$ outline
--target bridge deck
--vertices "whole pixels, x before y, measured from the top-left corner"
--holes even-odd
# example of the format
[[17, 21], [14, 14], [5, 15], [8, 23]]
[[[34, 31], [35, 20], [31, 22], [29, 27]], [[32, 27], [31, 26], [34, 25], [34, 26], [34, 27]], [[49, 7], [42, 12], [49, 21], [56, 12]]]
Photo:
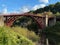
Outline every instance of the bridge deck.
[[[0, 14], [0, 16], [10, 17], [11, 16], [32, 16], [37, 17], [41, 17], [45, 18], [46, 16], [47, 15], [39, 14], [33, 14], [29, 13], [19, 14], [14, 13], [12, 14]], [[48, 18], [54, 18], [56, 16], [48, 15]]]

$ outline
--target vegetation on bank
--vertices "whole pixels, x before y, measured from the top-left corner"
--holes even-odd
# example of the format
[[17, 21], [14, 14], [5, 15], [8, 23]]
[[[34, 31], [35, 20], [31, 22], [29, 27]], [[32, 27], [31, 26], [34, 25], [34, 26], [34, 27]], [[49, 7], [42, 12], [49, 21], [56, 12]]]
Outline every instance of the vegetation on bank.
[[8, 27], [0, 27], [0, 45], [35, 45], [32, 41], [20, 34], [16, 32], [12, 29]]
[[31, 31], [30, 32], [27, 28], [17, 27], [19, 26], [15, 27], [12, 27], [13, 30], [21, 35], [22, 35], [27, 38], [33, 41], [33, 42], [37, 42], [39, 40], [39, 36], [38, 35], [37, 36], [35, 32]]
[[60, 45], [60, 22], [57, 22], [56, 25], [49, 27], [47, 27], [47, 28], [43, 30], [43, 32], [46, 36], [47, 39], [48, 37], [49, 43], [51, 45]]

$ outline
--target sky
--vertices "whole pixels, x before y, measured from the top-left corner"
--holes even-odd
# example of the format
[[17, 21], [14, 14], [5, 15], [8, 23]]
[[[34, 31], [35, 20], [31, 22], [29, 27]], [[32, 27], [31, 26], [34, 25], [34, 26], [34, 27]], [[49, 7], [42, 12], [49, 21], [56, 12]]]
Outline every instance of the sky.
[[60, 0], [0, 0], [0, 12], [5, 13], [23, 13], [27, 12], [31, 10], [37, 10], [38, 8], [42, 8], [50, 4], [53, 4], [57, 2], [60, 2]]

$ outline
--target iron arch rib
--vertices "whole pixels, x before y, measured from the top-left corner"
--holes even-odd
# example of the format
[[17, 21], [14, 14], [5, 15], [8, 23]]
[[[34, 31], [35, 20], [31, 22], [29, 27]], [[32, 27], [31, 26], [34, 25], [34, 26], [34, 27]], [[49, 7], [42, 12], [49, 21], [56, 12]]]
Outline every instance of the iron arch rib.
[[20, 16], [27, 16], [28, 18], [28, 16], [32, 18], [34, 20], [35, 20], [40, 29], [43, 29], [44, 27], [44, 25], [43, 18], [41, 17], [29, 15], [18, 15], [14, 16], [16, 15], [11, 15], [10, 17], [9, 15], [9, 19], [7, 15], [6, 17], [6, 21], [7, 19], [6, 24], [8, 26], [12, 26], [12, 25], [16, 19], [17, 20]]

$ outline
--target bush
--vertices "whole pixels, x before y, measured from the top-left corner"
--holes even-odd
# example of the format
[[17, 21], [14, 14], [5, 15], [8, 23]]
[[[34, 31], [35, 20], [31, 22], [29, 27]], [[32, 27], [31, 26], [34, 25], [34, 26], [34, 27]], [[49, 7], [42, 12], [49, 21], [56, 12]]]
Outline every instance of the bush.
[[18, 33], [13, 31], [11, 28], [5, 27], [0, 27], [0, 45], [34, 45], [34, 43], [30, 40]]
[[16, 27], [11, 28], [16, 32], [17, 32], [22, 35], [35, 42], [39, 40], [39, 36], [37, 35], [32, 31], [30, 31], [26, 28]]

